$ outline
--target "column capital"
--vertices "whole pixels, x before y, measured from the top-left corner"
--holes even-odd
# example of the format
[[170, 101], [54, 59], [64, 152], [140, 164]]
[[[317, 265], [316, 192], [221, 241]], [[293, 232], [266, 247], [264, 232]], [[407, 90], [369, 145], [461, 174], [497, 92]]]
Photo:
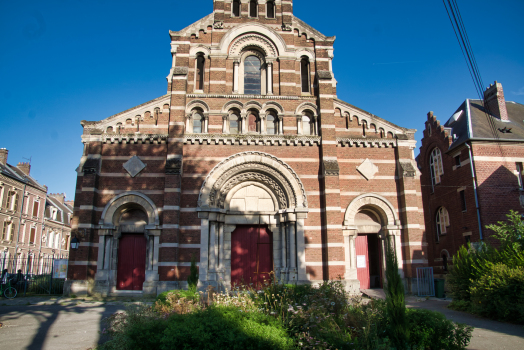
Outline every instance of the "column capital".
[[242, 119], [246, 119], [247, 117], [247, 113], [242, 112], [240, 115], [240, 116]]

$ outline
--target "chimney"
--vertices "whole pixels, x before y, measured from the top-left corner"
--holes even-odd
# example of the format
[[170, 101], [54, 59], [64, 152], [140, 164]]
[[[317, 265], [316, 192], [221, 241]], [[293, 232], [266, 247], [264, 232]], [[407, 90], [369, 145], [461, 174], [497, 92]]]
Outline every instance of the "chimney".
[[19, 162], [17, 166], [17, 168], [21, 171], [26, 175], [28, 175], [30, 174], [30, 170], [31, 166], [30, 163], [26, 162]]
[[8, 149], [2, 148], [0, 150], [0, 164], [5, 165], [7, 164], [8, 152], [10, 151], [6, 150]]
[[496, 81], [495, 80], [495, 84], [491, 84], [484, 93], [484, 101], [488, 111], [490, 114], [504, 121], [509, 121], [503, 89], [501, 84]]
[[49, 196], [54, 198], [58, 200], [61, 204], [64, 204], [66, 195], [63, 193], [57, 193], [55, 194], [49, 194]]

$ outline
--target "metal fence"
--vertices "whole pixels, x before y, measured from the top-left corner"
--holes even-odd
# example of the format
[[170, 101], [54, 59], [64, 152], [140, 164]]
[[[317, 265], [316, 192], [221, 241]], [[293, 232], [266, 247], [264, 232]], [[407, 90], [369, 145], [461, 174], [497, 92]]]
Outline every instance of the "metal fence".
[[422, 268], [416, 268], [417, 278], [417, 282], [418, 296], [435, 296], [434, 280], [433, 271], [433, 267], [426, 267]]
[[22, 258], [1, 258], [0, 263], [1, 271], [7, 270], [7, 278], [11, 280], [12, 285], [17, 289], [19, 295], [54, 295], [63, 294], [63, 287], [67, 273], [67, 259], [56, 259], [52, 257], [34, 257], [31, 256]]

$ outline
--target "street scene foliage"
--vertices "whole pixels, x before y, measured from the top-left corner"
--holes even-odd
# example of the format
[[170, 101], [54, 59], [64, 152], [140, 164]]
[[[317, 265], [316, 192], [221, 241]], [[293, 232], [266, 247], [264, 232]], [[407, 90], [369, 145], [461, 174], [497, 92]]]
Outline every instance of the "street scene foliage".
[[453, 258], [453, 266], [448, 277], [448, 281], [453, 297], [450, 307], [457, 310], [467, 311], [489, 318], [517, 323], [524, 324], [524, 224], [520, 214], [514, 210], [507, 214], [507, 221], [487, 226], [487, 228], [493, 231], [492, 237], [498, 240], [500, 245], [496, 247], [486, 241], [477, 246], [462, 246]]
[[415, 309], [405, 309], [404, 288], [398, 272], [398, 266], [393, 254], [387, 254], [387, 273], [388, 283], [386, 300], [365, 300], [360, 297], [350, 297], [341, 281], [324, 281], [319, 286], [286, 284], [278, 283], [274, 275], [259, 288], [251, 284], [237, 287], [232, 290], [215, 290], [209, 287], [206, 293], [192, 289], [187, 291], [175, 290], [160, 294], [154, 306], [135, 306], [122, 313], [115, 314], [105, 320], [106, 327], [102, 333], [109, 335], [109, 341], [100, 346], [101, 350], [120, 349], [324, 349], [464, 349], [471, 339], [472, 327], [448, 321], [441, 313]]

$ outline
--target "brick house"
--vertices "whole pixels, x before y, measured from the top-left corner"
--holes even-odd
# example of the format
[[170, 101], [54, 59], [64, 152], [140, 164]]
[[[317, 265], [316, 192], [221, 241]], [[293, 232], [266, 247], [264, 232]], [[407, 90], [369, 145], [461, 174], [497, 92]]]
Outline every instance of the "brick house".
[[484, 226], [505, 220], [510, 209], [521, 211], [523, 203], [522, 162], [524, 162], [524, 106], [514, 102], [505, 101], [502, 84], [495, 82], [484, 93], [484, 99], [488, 105], [489, 113], [484, 107], [484, 101], [471, 99], [465, 100], [444, 125], [430, 112], [427, 119], [419, 155], [417, 159], [422, 174], [421, 179], [428, 248], [429, 266], [433, 266], [438, 275], [446, 272], [453, 256], [462, 245], [468, 242], [477, 243], [483, 240], [490, 240], [490, 231]]
[[[4, 148], [0, 150], [0, 268], [8, 268], [12, 274], [21, 268], [24, 273], [39, 273], [42, 267], [38, 258], [68, 258], [70, 231], [70, 222], [73, 212], [73, 206], [62, 203], [65, 195], [48, 194], [46, 186], [38, 183], [30, 174], [31, 167], [29, 163], [18, 163], [17, 167], [7, 163], [8, 157], [8, 150]], [[28, 261], [32, 262], [26, 270]], [[52, 210], [55, 215], [51, 215], [51, 208], [56, 208]]]
[[84, 150], [78, 171], [73, 224], [73, 231], [81, 241], [79, 250], [71, 252], [67, 289], [75, 293], [139, 293], [152, 294], [182, 286], [187, 277], [192, 255], [198, 262], [201, 285], [230, 285], [243, 281], [260, 282], [272, 270], [280, 281], [306, 283], [341, 277], [350, 291], [381, 286], [387, 241], [391, 242], [399, 258], [401, 272], [410, 287], [415, 267], [426, 264], [420, 182], [413, 151], [415, 147], [414, 130], [400, 127], [337, 98], [336, 82], [332, 66], [334, 37], [325, 36], [293, 15], [293, 1], [249, 1], [215, 0], [213, 13], [179, 31], [170, 31], [172, 63], [167, 79], [167, 94], [100, 121], [82, 121]]

